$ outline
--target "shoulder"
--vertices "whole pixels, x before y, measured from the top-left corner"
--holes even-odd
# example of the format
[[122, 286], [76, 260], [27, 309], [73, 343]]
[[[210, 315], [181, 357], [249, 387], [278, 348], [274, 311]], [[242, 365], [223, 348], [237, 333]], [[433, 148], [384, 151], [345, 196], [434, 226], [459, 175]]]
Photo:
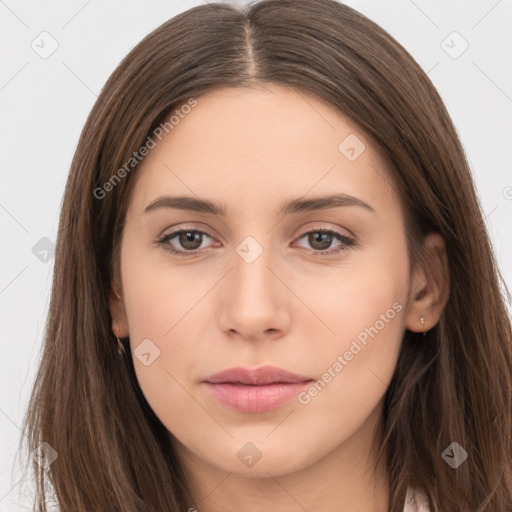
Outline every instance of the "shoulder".
[[428, 500], [426, 494], [420, 489], [412, 488], [408, 488], [405, 501], [403, 512], [429, 512]]

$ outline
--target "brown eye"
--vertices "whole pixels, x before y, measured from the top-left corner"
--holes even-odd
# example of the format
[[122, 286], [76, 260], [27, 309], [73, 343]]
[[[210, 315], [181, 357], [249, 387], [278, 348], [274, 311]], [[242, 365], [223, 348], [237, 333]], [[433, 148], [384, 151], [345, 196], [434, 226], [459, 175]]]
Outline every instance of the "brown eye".
[[178, 241], [184, 249], [191, 250], [195, 250], [201, 247], [202, 239], [202, 233], [200, 232], [186, 230], [188, 231], [180, 231], [178, 235]]
[[158, 244], [163, 245], [165, 250], [177, 255], [187, 256], [196, 254], [203, 251], [201, 246], [204, 240], [204, 237], [211, 238], [211, 237], [202, 231], [189, 229], [182, 229], [162, 236], [157, 242]]
[[332, 243], [333, 238], [332, 234], [325, 232], [310, 232], [308, 235], [308, 242], [314, 249], [319, 250], [325, 250], [329, 248]]
[[[355, 245], [355, 241], [346, 236], [331, 230], [315, 230], [306, 233], [301, 236], [300, 239], [307, 238], [307, 243], [311, 249], [311, 253], [317, 255], [333, 255], [348, 249], [350, 247]], [[331, 248], [334, 241], [338, 241], [338, 245], [333, 248]]]

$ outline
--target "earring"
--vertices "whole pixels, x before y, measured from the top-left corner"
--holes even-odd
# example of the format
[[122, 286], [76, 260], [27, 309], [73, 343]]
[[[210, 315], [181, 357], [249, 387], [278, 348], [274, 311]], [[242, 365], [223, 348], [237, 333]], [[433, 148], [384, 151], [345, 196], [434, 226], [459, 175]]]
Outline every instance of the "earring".
[[[424, 317], [420, 317], [420, 321], [423, 327], [424, 327], [425, 323], [424, 321]], [[423, 334], [424, 337], [426, 334], [425, 330], [422, 334]]]
[[113, 288], [114, 292], [118, 299], [121, 299], [121, 297], [118, 293], [116, 289], [114, 287], [114, 290]]
[[124, 346], [118, 336], [116, 336], [117, 342], [117, 349], [118, 355], [122, 356], [125, 354], [125, 350]]

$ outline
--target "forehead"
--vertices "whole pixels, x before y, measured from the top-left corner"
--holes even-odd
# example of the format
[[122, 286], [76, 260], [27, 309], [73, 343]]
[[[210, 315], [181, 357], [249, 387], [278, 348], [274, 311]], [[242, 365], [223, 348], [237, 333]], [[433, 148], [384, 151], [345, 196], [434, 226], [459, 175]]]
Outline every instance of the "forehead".
[[132, 201], [140, 212], [156, 196], [169, 192], [204, 197], [229, 197], [239, 207], [249, 208], [256, 197], [264, 198], [268, 204], [282, 203], [282, 198], [338, 192], [383, 200], [383, 188], [389, 200], [394, 200], [392, 187], [388, 186], [390, 181], [379, 154], [363, 132], [347, 117], [319, 98], [298, 90], [273, 84], [253, 88], [229, 88], [213, 91], [197, 98], [197, 104], [175, 119], [172, 129], [163, 135], [136, 170], [138, 174]]
[[165, 144], [182, 146], [193, 140], [197, 144], [194, 158], [206, 158], [213, 154], [218, 157], [228, 156], [232, 159], [239, 157], [253, 161], [254, 160], [274, 158], [277, 162], [289, 160], [294, 154], [296, 160], [308, 158], [314, 150], [317, 157], [329, 158], [338, 152], [338, 139], [342, 136], [352, 133], [364, 138], [361, 132], [348, 118], [323, 101], [310, 94], [288, 87], [272, 84], [250, 88], [234, 88], [222, 89], [205, 94], [197, 99], [197, 105], [172, 130], [172, 137], [166, 137]]

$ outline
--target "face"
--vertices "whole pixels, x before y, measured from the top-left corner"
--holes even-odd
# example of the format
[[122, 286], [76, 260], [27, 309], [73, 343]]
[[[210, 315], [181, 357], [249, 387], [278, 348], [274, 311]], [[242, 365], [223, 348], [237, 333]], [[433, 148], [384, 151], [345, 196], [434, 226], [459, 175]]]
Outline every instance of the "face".
[[[368, 426], [379, 422], [383, 398], [394, 371], [404, 330], [410, 282], [403, 212], [386, 170], [371, 142], [350, 120], [313, 96], [275, 85], [266, 89], [223, 89], [198, 98], [196, 106], [158, 142], [138, 167], [121, 244], [122, 312], [116, 319], [122, 336], [129, 336], [137, 378], [148, 403], [169, 431], [180, 454], [225, 471], [246, 475], [283, 475], [306, 468], [355, 439], [367, 444], [372, 434]], [[202, 201], [208, 201], [224, 211], [193, 210]], [[178, 204], [164, 197], [191, 197]], [[339, 201], [311, 202], [336, 195]], [[234, 368], [243, 369], [216, 377], [217, 373]], [[271, 366], [274, 371], [252, 371]]]

